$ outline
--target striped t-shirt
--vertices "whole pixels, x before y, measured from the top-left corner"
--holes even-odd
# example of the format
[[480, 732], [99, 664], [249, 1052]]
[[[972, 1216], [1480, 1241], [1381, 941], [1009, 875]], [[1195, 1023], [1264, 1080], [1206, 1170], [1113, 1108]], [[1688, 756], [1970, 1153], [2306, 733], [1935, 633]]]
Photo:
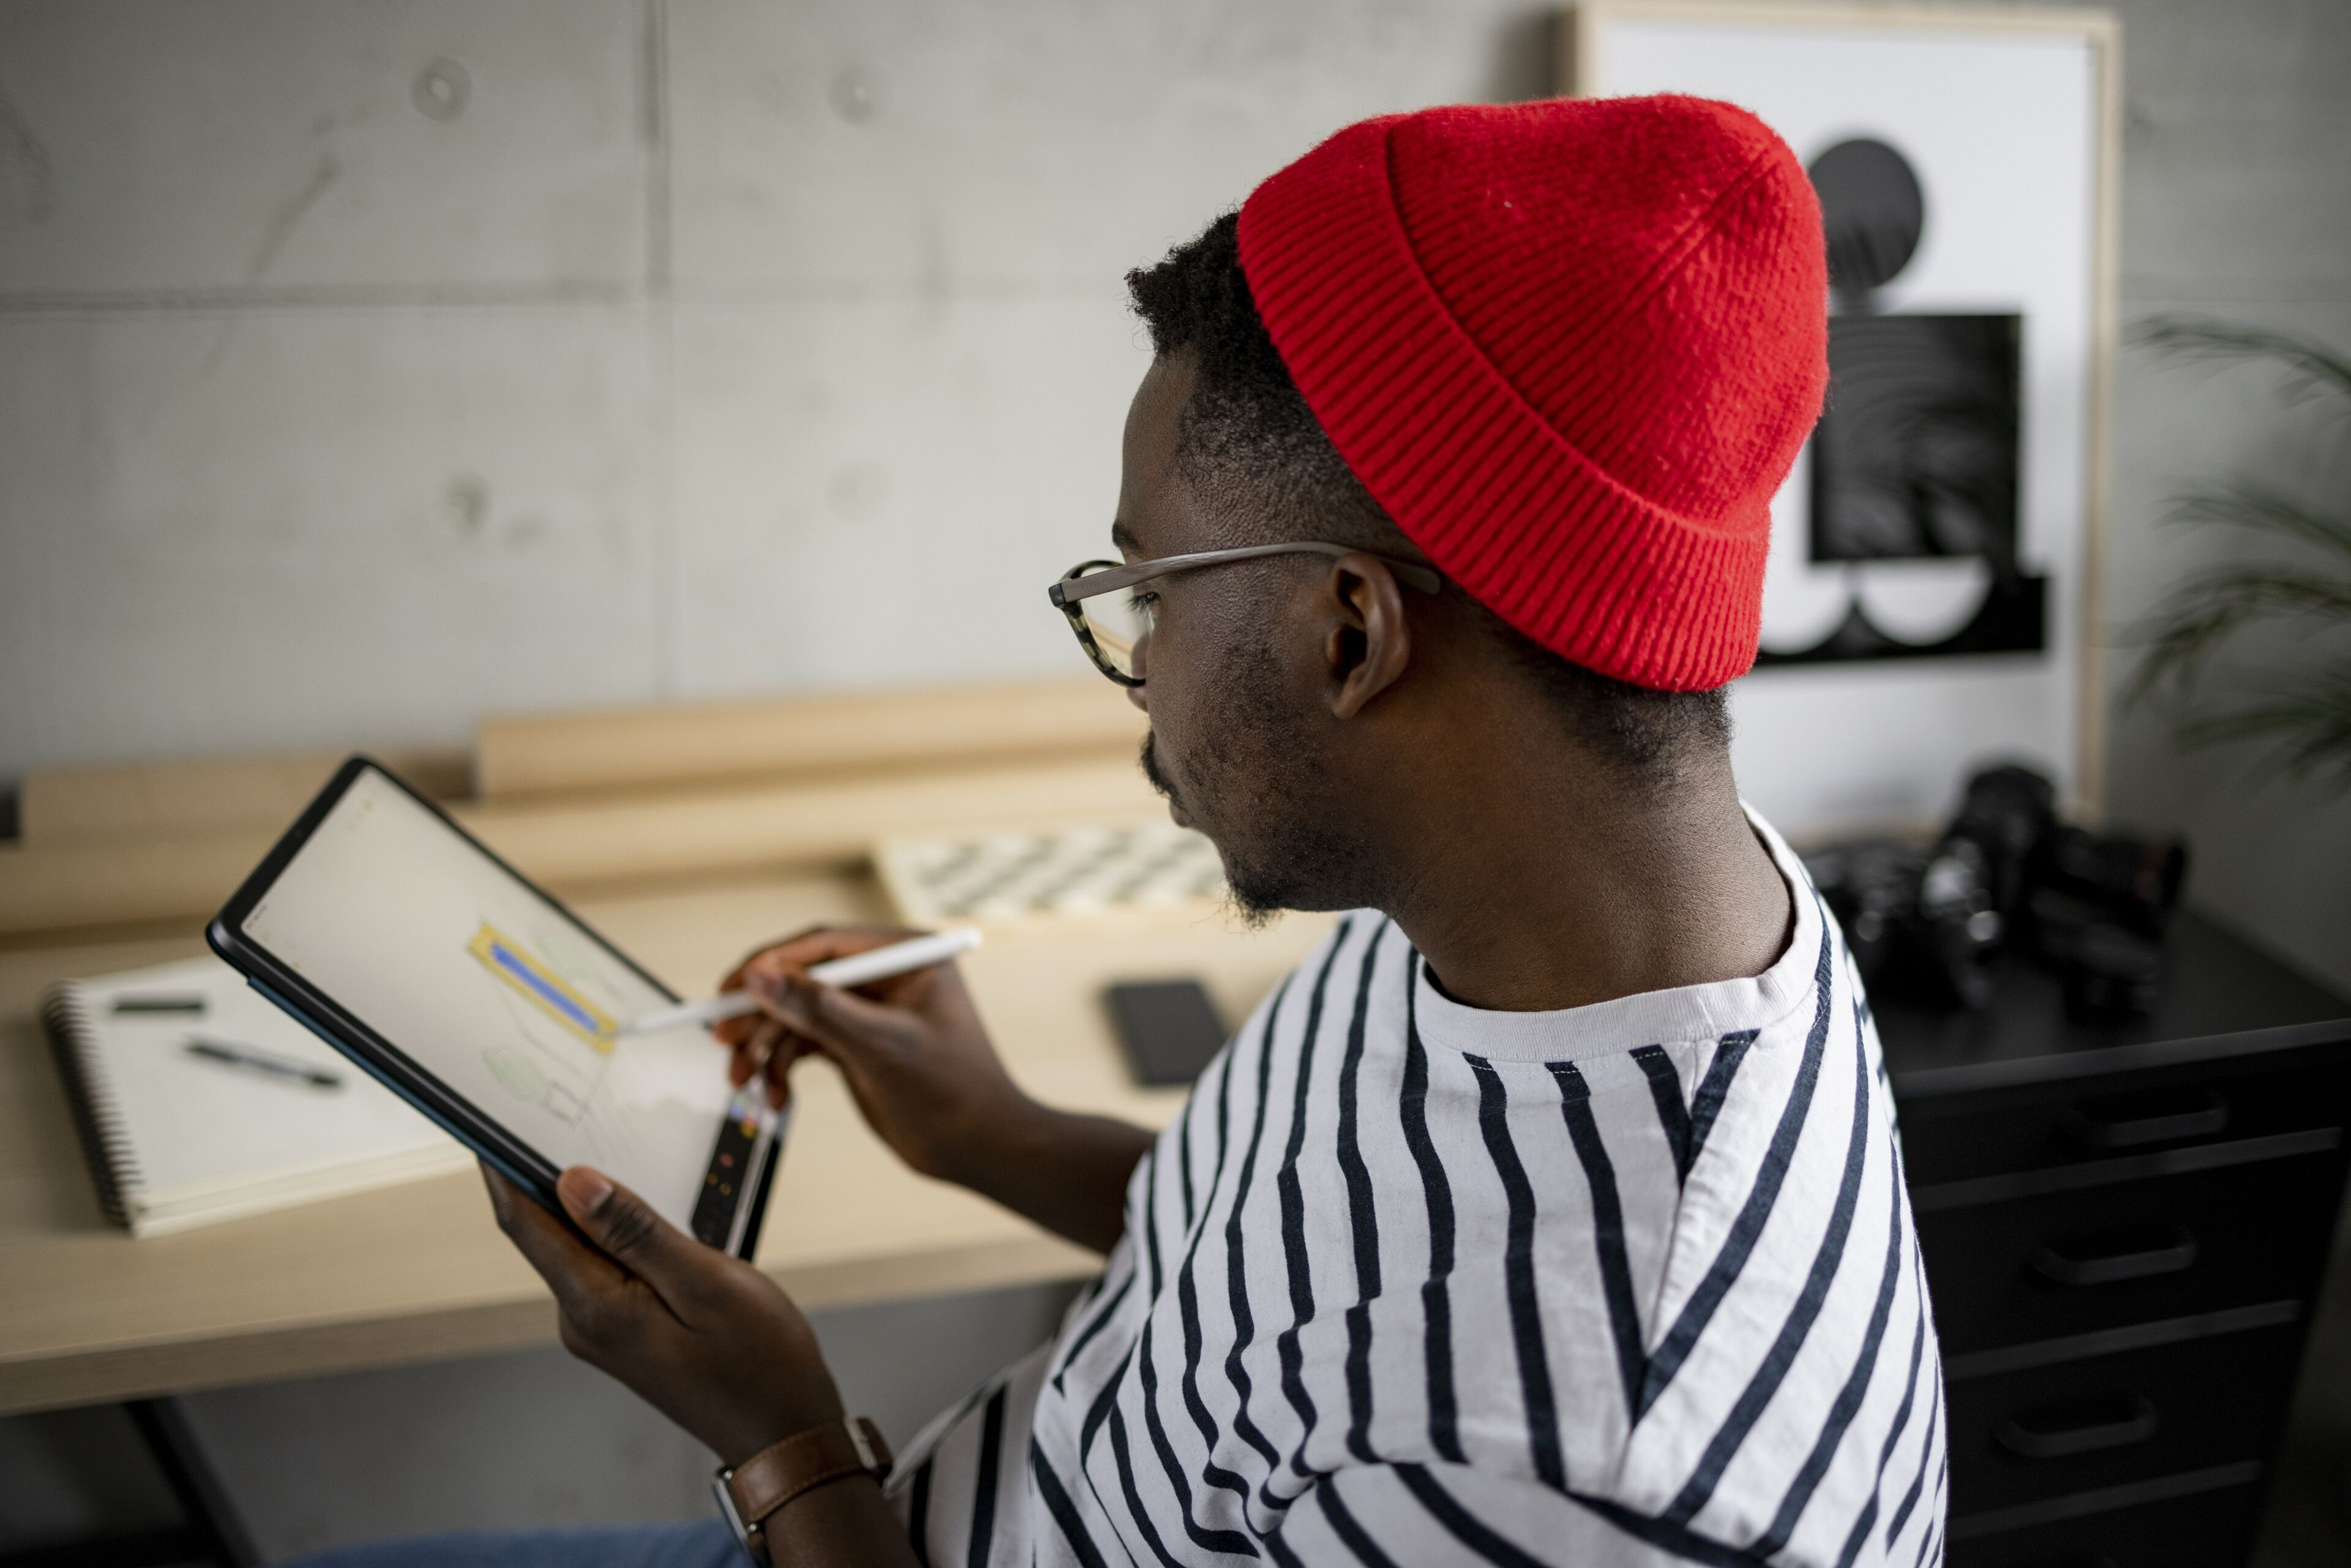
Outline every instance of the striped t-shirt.
[[1836, 929], [1786, 844], [1758, 822], [1796, 904], [1790, 947], [1763, 975], [1543, 1014], [1484, 1012], [1447, 997], [1396, 925], [1374, 912], [1352, 914], [1238, 1031], [1131, 1180], [1125, 1235], [1053, 1343], [997, 1375], [913, 1441], [889, 1490], [927, 1563], [944, 1564], [1930, 1564], [1941, 1560], [1945, 1470], [1939, 1362], [1869, 1008]]

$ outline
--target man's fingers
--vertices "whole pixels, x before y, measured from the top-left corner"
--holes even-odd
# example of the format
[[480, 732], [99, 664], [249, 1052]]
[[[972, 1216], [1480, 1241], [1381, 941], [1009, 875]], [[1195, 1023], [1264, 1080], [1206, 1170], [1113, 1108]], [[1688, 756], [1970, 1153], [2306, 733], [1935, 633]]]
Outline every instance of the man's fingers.
[[781, 1111], [791, 1100], [789, 1069], [803, 1056], [817, 1053], [817, 1047], [805, 1037], [783, 1030], [778, 1026], [780, 1039], [766, 1058], [763, 1068], [768, 1103], [772, 1110]]
[[791, 1031], [822, 1047], [854, 1055], [864, 1053], [904, 1033], [904, 1011], [872, 1001], [851, 991], [821, 984], [800, 973], [764, 974], [756, 971], [747, 978], [747, 988], [768, 1013]]
[[[882, 927], [839, 928], [820, 925], [806, 928], [791, 936], [764, 945], [749, 953], [721, 978], [716, 989], [721, 994], [744, 989], [752, 975], [801, 970], [826, 960], [846, 956], [900, 941], [918, 934], [910, 930]], [[759, 1019], [748, 1015], [714, 1024], [711, 1031], [721, 1043], [734, 1048], [744, 1044]]]
[[[667, 1299], [643, 1276], [622, 1267], [613, 1257], [585, 1242], [559, 1219], [485, 1165], [483, 1168], [500, 1227], [549, 1286], [559, 1307], [559, 1338], [569, 1352], [592, 1364], [614, 1371], [645, 1348], [650, 1334], [677, 1328], [676, 1313], [666, 1309]], [[569, 1210], [573, 1206], [559, 1182], [559, 1195]]]
[[598, 1248], [650, 1287], [674, 1309], [679, 1299], [691, 1293], [699, 1269], [713, 1255], [661, 1217], [635, 1195], [589, 1166], [576, 1166], [564, 1171], [556, 1189], [567, 1213]]
[[861, 953], [921, 934], [911, 929], [890, 927], [838, 927], [820, 925], [808, 927], [790, 936], [761, 945], [744, 956], [719, 983], [721, 992], [739, 988], [747, 974], [759, 967], [804, 968], [818, 962]]
[[763, 1014], [755, 1016], [756, 1029], [734, 1044], [728, 1065], [729, 1083], [739, 1089], [756, 1079], [765, 1079], [765, 1092], [771, 1107], [780, 1111], [790, 1098], [789, 1072], [794, 1062], [815, 1049], [806, 1038], [789, 1030], [778, 1020]]
[[749, 1015], [733, 1021], [746, 1026], [726, 1041], [732, 1051], [728, 1067], [730, 1084], [739, 1087], [759, 1074], [771, 1059], [782, 1032], [782, 1026], [763, 1013]]
[[862, 953], [919, 935], [912, 929], [891, 927], [819, 927], [812, 928], [751, 956], [745, 966], [751, 970], [777, 966], [802, 969], [814, 964]]
[[499, 1228], [548, 1283], [567, 1320], [578, 1315], [597, 1315], [596, 1299], [623, 1292], [627, 1276], [611, 1260], [584, 1243], [558, 1219], [486, 1163], [481, 1167]]

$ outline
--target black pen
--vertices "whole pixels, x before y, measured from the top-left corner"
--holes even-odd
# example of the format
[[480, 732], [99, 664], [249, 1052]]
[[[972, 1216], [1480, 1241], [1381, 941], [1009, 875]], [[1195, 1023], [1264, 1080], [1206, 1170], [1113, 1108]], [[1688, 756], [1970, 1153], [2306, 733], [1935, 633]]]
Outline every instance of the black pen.
[[196, 994], [162, 994], [127, 995], [115, 997], [110, 1007], [114, 1014], [204, 1013], [207, 1010], [205, 998]]
[[185, 1052], [201, 1059], [299, 1081], [312, 1087], [323, 1089], [340, 1088], [342, 1077], [301, 1060], [258, 1050], [250, 1046], [191, 1036], [184, 1045]]

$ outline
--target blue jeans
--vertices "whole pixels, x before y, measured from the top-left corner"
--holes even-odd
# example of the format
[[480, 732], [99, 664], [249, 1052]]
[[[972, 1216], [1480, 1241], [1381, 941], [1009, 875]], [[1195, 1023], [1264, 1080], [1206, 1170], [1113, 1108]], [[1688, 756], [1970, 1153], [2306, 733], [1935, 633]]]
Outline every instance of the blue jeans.
[[283, 1568], [753, 1568], [723, 1521], [638, 1524], [544, 1531], [492, 1531], [397, 1538], [329, 1549], [296, 1559]]

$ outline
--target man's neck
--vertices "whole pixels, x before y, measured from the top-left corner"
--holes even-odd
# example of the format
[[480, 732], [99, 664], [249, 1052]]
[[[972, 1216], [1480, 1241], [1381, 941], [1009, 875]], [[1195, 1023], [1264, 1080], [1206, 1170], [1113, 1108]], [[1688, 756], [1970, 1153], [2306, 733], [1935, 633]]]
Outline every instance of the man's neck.
[[1468, 1005], [1501, 1010], [1556, 1010], [1644, 992], [1755, 976], [1784, 950], [1793, 915], [1787, 884], [1744, 815], [1726, 758], [1715, 758], [1664, 785], [1523, 755], [1505, 759], [1488, 753], [1486, 766], [1455, 770], [1413, 811], [1420, 831], [1399, 832], [1380, 858], [1402, 871], [1384, 904], [1449, 994]]

